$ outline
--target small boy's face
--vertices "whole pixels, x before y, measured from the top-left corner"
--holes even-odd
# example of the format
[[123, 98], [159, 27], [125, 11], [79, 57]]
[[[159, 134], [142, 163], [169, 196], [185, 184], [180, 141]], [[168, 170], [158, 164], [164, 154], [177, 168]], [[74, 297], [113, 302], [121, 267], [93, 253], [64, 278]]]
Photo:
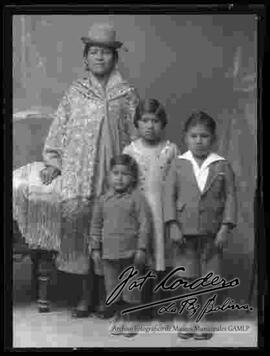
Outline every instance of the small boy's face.
[[114, 166], [110, 172], [110, 186], [117, 192], [124, 192], [130, 187], [133, 182], [133, 178], [132, 174], [130, 170], [127, 166], [118, 164]]
[[195, 156], [199, 158], [205, 156], [210, 152], [212, 145], [214, 141], [214, 137], [208, 129], [208, 128], [203, 125], [197, 125], [192, 127], [191, 127], [186, 134], [186, 137], [185, 137], [188, 148], [193, 154]]
[[144, 113], [139, 121], [138, 119], [138, 129], [140, 136], [141, 137], [146, 141], [154, 142], [160, 139], [162, 131], [163, 131], [162, 123], [158, 117], [154, 114], [150, 113], [145, 113], [145, 115]]

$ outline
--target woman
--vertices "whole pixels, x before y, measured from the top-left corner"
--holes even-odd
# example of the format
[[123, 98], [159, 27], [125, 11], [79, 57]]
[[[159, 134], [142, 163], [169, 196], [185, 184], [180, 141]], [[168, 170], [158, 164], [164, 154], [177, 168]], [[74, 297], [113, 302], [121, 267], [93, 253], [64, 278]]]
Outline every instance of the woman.
[[[44, 162], [36, 162], [23, 167], [14, 172], [14, 216], [22, 233], [30, 247], [47, 251], [57, 251], [57, 266], [59, 270], [76, 274], [82, 279], [82, 297], [75, 311], [74, 316], [87, 316], [89, 308], [89, 290], [88, 285], [89, 261], [87, 243], [89, 236], [89, 224], [93, 199], [103, 193], [106, 185], [106, 175], [111, 157], [120, 153], [125, 145], [130, 142], [133, 132], [133, 114], [138, 101], [138, 96], [136, 92], [122, 77], [116, 67], [118, 60], [118, 50], [123, 44], [116, 40], [115, 30], [109, 24], [94, 24], [90, 29], [87, 37], [81, 37], [84, 44], [84, 60], [88, 74], [82, 79], [75, 81], [67, 90], [59, 106], [45, 143], [43, 154]], [[42, 261], [39, 273], [43, 274], [40, 279], [39, 294], [39, 311], [49, 311], [47, 297], [48, 271], [46, 267], [51, 260], [51, 254], [43, 253]]]

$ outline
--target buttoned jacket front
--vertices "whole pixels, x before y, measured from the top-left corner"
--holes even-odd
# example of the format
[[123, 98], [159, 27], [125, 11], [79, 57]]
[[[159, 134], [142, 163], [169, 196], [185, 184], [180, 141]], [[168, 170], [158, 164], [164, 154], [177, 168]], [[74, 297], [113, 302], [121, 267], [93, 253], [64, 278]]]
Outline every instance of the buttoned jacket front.
[[205, 185], [202, 191], [199, 188], [194, 172], [192, 162], [183, 155], [176, 158], [172, 164], [166, 180], [164, 192], [164, 210], [165, 222], [173, 220], [178, 221], [184, 235], [216, 235], [222, 223], [228, 223], [235, 227], [237, 216], [236, 192], [234, 174], [229, 163], [223, 158], [217, 159], [209, 164], [209, 171]]
[[150, 209], [146, 200], [139, 191], [136, 190], [131, 192], [117, 193], [110, 191], [99, 198], [95, 205], [91, 227], [91, 245], [93, 249], [102, 249], [102, 257], [105, 259], [114, 259], [114, 260], [133, 257], [135, 252], [139, 249], [148, 250], [150, 235], [152, 227], [152, 222]]

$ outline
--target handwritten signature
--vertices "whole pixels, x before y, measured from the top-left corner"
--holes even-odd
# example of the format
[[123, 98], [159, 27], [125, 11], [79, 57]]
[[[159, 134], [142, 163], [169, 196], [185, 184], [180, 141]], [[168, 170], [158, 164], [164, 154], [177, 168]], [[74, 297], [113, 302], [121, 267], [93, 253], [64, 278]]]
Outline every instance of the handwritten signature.
[[[162, 281], [156, 285], [152, 292], [156, 293], [160, 288], [164, 291], [174, 291], [181, 287], [191, 292], [189, 293], [176, 296], [141, 305], [126, 309], [121, 312], [122, 315], [140, 310], [162, 305], [158, 312], [159, 314], [170, 313], [176, 313], [180, 314], [186, 309], [190, 314], [192, 316], [198, 313], [196, 320], [197, 321], [201, 320], [206, 314], [221, 311], [238, 309], [239, 310], [254, 310], [248, 304], [240, 305], [228, 297], [221, 305], [214, 305], [218, 294], [213, 294], [206, 302], [203, 306], [200, 305], [196, 296], [222, 290], [234, 288], [240, 285], [240, 281], [239, 278], [234, 278], [229, 281], [221, 277], [210, 272], [204, 276], [191, 281], [180, 278], [176, 278], [176, 273], [180, 271], [185, 271], [185, 267], [181, 266], [174, 269], [164, 277]], [[157, 278], [156, 274], [150, 270], [144, 275], [139, 277], [135, 277], [140, 273], [134, 266], [130, 266], [122, 272], [118, 278], [120, 282], [114, 289], [107, 298], [105, 304], [109, 305], [113, 303], [123, 291], [126, 287], [130, 292], [134, 289], [142, 290], [148, 280]], [[179, 307], [177, 307], [177, 301], [182, 300]], [[169, 281], [173, 276], [173, 280]]]

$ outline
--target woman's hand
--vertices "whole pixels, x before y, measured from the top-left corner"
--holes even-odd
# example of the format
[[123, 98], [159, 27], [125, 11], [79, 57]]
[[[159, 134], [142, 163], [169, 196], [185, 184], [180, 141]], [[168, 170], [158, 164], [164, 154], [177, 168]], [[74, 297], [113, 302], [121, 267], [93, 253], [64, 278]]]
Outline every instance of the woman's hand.
[[136, 251], [134, 259], [134, 265], [140, 268], [141, 267], [144, 265], [145, 265], [146, 261], [146, 255], [145, 251], [141, 250], [137, 250], [139, 251]]
[[229, 226], [227, 225], [222, 225], [216, 236], [215, 241], [214, 241], [217, 248], [219, 249], [223, 249], [227, 245], [229, 236], [230, 234], [230, 230], [231, 230]]
[[169, 237], [173, 242], [179, 244], [177, 245], [182, 246], [185, 242], [185, 240], [181, 230], [178, 225], [177, 222], [173, 221], [174, 222], [170, 222], [168, 226], [169, 233]]
[[59, 169], [55, 167], [49, 166], [50, 167], [46, 167], [40, 171], [40, 177], [43, 184], [47, 185], [51, 184], [52, 181], [61, 173]]

